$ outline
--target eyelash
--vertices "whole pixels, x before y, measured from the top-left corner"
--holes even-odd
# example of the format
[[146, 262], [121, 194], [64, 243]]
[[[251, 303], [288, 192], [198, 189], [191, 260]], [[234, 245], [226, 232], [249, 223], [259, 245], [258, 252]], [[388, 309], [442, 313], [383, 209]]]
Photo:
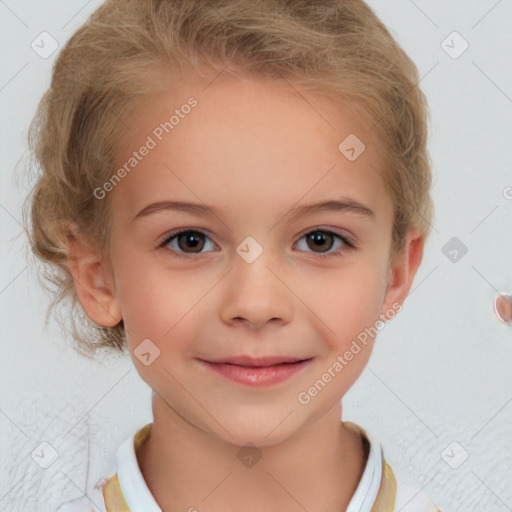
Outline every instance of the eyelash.
[[[193, 229], [187, 228], [173, 231], [165, 235], [163, 241], [159, 243], [159, 248], [172, 251], [175, 257], [191, 260], [189, 259], [196, 259], [202, 257], [204, 253], [182, 253], [168, 247], [169, 242], [183, 233], [200, 233], [210, 238], [208, 234], [199, 229]], [[325, 258], [337, 256], [346, 251], [351, 249], [355, 249], [355, 245], [346, 237], [332, 231], [324, 229], [314, 229], [309, 231], [300, 237], [299, 240], [312, 233], [317, 232], [334, 236], [342, 241], [344, 245], [340, 248], [336, 249], [335, 251], [323, 253], [317, 253], [311, 252], [321, 258]]]

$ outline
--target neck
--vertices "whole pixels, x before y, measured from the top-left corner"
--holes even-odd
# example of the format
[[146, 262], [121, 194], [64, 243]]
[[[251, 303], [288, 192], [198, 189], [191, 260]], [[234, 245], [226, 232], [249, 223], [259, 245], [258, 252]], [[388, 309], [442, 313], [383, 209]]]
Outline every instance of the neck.
[[296, 509], [316, 510], [320, 509], [345, 510], [359, 483], [368, 455], [368, 448], [356, 432], [348, 428], [341, 420], [341, 402], [314, 424], [278, 444], [248, 449], [228, 443], [209, 432], [200, 429], [188, 422], [155, 393], [153, 397], [153, 425], [150, 435], [137, 453], [140, 468], [149, 488], [162, 510], [207, 510], [211, 512], [225, 512], [229, 508], [239, 512], [278, 511]]

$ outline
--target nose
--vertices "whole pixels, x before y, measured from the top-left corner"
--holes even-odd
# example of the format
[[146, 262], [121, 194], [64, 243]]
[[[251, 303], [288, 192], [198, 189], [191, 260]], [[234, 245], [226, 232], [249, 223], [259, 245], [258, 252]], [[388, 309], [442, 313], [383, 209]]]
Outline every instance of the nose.
[[260, 330], [268, 324], [285, 325], [292, 321], [294, 309], [293, 303], [294, 295], [286, 284], [287, 279], [269, 254], [265, 251], [252, 263], [247, 262], [237, 255], [234, 260], [234, 267], [226, 277], [221, 300], [220, 315], [222, 321], [233, 326], [242, 324], [255, 330]]

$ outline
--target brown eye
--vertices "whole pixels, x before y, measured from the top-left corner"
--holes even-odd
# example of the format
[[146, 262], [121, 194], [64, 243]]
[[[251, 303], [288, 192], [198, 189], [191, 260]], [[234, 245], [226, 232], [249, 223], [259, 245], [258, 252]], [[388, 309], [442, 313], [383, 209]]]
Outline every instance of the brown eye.
[[314, 231], [307, 235], [307, 241], [308, 247], [317, 252], [317, 250], [317, 249], [321, 249], [318, 252], [323, 252], [327, 251], [332, 248], [333, 244], [333, 234], [328, 232], [320, 231]]
[[301, 251], [312, 253], [316, 254], [317, 257], [323, 257], [340, 256], [346, 252], [355, 248], [355, 244], [350, 240], [348, 238], [329, 230], [319, 229], [315, 229], [300, 238], [296, 244], [296, 247]]
[[208, 235], [200, 231], [188, 229], [170, 233], [168, 237], [161, 243], [161, 247], [166, 247], [179, 256], [186, 254], [190, 255], [191, 257], [215, 250], [215, 245]]
[[188, 231], [178, 234], [177, 237], [178, 245], [181, 250], [185, 252], [195, 252], [196, 248], [200, 252], [204, 244], [204, 234], [192, 231]]

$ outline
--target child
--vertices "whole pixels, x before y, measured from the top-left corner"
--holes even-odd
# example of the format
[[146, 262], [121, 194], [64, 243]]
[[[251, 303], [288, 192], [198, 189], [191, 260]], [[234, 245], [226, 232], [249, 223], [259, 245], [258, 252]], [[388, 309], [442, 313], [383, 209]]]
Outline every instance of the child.
[[432, 216], [425, 98], [417, 86], [417, 69], [363, 0], [107, 0], [68, 42], [55, 63], [51, 86], [41, 103], [31, 133], [32, 148], [42, 173], [31, 197], [30, 241], [35, 254], [49, 264], [49, 276], [58, 286], [57, 300], [68, 299], [86, 315], [73, 315], [75, 347], [86, 355], [104, 349], [129, 352], [137, 371], [153, 390], [153, 422], [141, 428], [117, 449], [117, 470], [102, 482], [102, 502], [84, 508], [110, 511], [351, 511], [437, 511], [428, 497], [402, 483], [384, 459], [378, 440], [356, 424], [342, 421], [342, 398], [367, 365], [379, 329], [401, 309], [420, 263]]

